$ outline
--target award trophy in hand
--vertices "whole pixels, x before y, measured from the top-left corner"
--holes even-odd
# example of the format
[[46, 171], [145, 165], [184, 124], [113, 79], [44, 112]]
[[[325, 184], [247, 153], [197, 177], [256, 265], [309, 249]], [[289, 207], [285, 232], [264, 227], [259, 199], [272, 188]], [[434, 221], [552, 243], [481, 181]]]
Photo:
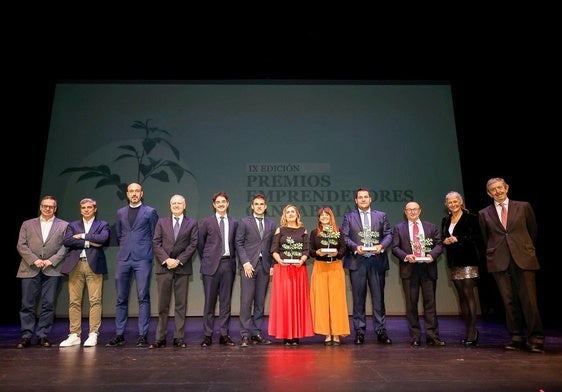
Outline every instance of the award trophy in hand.
[[379, 244], [379, 231], [373, 231], [367, 227], [362, 231], [358, 233], [361, 238], [362, 243], [364, 244], [362, 250], [367, 253], [376, 251], [375, 245]]
[[[282, 244], [282, 248], [284, 249], [283, 254], [289, 258], [282, 259], [285, 264], [300, 264], [300, 258], [302, 255], [303, 243], [296, 243], [291, 237], [287, 237], [286, 242]], [[296, 259], [293, 257], [297, 257]]]
[[332, 259], [337, 253], [337, 248], [331, 248], [331, 244], [337, 247], [338, 243], [338, 240], [340, 236], [340, 232], [335, 232], [331, 226], [332, 225], [324, 225], [323, 230], [320, 234], [320, 237], [322, 237], [321, 244], [325, 246], [325, 248], [321, 248], [320, 251], [327, 254], [331, 260], [326, 262], [331, 263]]

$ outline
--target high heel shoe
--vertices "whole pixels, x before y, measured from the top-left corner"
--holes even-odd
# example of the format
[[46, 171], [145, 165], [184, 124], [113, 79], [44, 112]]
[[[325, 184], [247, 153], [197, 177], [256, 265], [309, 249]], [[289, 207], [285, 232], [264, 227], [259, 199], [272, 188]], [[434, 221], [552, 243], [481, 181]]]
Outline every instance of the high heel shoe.
[[477, 329], [476, 334], [476, 336], [474, 340], [466, 340], [464, 343], [466, 347], [475, 347], [478, 345], [479, 337], [479, 332]]

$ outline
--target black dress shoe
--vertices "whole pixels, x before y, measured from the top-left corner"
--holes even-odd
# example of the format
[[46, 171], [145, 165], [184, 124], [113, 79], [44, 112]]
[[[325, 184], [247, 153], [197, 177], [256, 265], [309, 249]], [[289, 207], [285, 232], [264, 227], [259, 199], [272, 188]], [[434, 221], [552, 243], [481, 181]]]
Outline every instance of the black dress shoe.
[[205, 337], [201, 344], [201, 347], [207, 347], [212, 345], [212, 340], [210, 336], [205, 336]]
[[268, 345], [272, 343], [271, 340], [262, 337], [262, 335], [258, 335], [253, 335], [251, 338], [251, 340], [253, 344], [257, 344]]
[[420, 340], [416, 339], [413, 339], [410, 344], [413, 347], [419, 347], [420, 345]]
[[290, 339], [283, 339], [284, 344], [283, 342], [283, 344], [286, 346], [291, 346], [292, 340]]
[[138, 340], [137, 338], [136, 346], [139, 347], [144, 347], [149, 345], [146, 335], [139, 335]]
[[158, 340], [154, 343], [149, 346], [150, 349], [158, 348], [162, 348], [166, 346], [166, 341], [165, 339], [163, 340]]
[[464, 340], [464, 345], [467, 347], [475, 347], [478, 345], [479, 337], [479, 332], [477, 329], [476, 334], [476, 336], [474, 340]]
[[544, 345], [540, 343], [535, 343], [537, 344], [531, 344], [529, 350], [530, 352], [535, 353], [544, 353]]
[[525, 350], [527, 347], [525, 342], [523, 341], [512, 341], [504, 346], [505, 349], [508, 350], [514, 351], [517, 350]]
[[174, 338], [173, 342], [173, 346], [179, 348], [186, 348], [187, 346], [187, 345], [184, 340], [185, 339], [179, 338]]
[[41, 337], [39, 341], [39, 345], [43, 347], [51, 347], [51, 343], [50, 342], [47, 338], [48, 337]]
[[106, 345], [106, 347], [114, 347], [121, 346], [126, 343], [123, 335], [115, 335]]
[[31, 339], [25, 337], [21, 339], [16, 346], [16, 348], [21, 349], [30, 347], [31, 343]]
[[291, 340], [291, 346], [296, 346], [300, 345], [300, 340], [297, 338], [295, 338]]
[[[248, 336], [243, 336], [241, 340], [240, 345], [242, 347], [248, 347], [250, 343], [250, 338], [249, 340]], [[255, 342], [254, 344], [256, 344]]]
[[235, 346], [235, 344], [230, 337], [231, 336], [226, 335], [222, 335], [219, 339], [219, 344], [229, 346]]
[[364, 344], [364, 335], [360, 333], [357, 333], [354, 342], [356, 345], [360, 345]]
[[378, 333], [377, 340], [379, 343], [388, 344], [392, 344], [392, 340], [390, 339], [386, 333], [387, 332], [383, 332], [379, 334]]
[[444, 346], [447, 344], [439, 338], [437, 337], [433, 337], [435, 338], [428, 338], [427, 340], [427, 344], [431, 346]]

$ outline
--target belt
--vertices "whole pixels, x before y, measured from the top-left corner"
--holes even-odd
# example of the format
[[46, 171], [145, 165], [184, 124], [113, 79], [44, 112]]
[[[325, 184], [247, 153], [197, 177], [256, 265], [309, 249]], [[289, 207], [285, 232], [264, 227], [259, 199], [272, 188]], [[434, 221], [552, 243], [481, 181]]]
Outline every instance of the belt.
[[87, 258], [85, 257], [81, 257], [80, 256], [79, 261], [87, 261]]
[[233, 258], [230, 256], [223, 256], [222, 255], [221, 260], [230, 260]]

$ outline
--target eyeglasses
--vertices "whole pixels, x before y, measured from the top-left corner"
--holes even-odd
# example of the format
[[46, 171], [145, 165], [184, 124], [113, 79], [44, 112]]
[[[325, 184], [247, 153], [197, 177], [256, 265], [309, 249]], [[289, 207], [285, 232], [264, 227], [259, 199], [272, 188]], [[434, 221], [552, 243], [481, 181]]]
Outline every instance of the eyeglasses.
[[419, 208], [406, 208], [405, 211], [410, 212], [415, 212], [419, 210]]
[[41, 208], [48, 209], [55, 209], [56, 207], [57, 206], [44, 205], [40, 205]]

